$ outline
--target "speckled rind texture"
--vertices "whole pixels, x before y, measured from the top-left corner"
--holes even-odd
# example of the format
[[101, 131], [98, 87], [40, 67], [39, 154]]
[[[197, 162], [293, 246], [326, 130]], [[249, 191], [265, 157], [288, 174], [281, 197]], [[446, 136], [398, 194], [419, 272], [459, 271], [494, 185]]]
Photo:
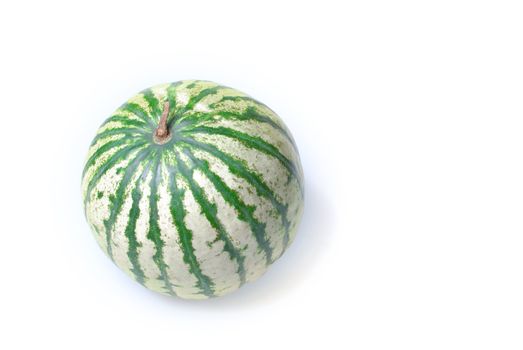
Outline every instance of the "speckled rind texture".
[[[279, 258], [294, 239], [303, 209], [303, 173], [296, 144], [284, 123], [270, 108], [237, 90], [206, 81], [189, 80], [155, 86], [138, 93], [115, 111], [100, 127], [89, 149], [82, 178], [82, 190], [86, 218], [99, 245], [118, 267], [146, 288], [165, 294], [190, 299], [202, 299], [224, 295], [237, 289], [245, 283], [259, 278], [275, 260]], [[169, 104], [168, 125], [170, 139], [162, 145], [155, 142], [153, 137], [167, 100]]]

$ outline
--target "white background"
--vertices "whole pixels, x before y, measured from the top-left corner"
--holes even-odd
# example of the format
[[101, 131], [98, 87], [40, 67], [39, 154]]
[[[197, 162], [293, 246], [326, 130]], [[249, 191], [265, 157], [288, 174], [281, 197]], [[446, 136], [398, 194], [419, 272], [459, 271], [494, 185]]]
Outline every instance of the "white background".
[[[523, 349], [523, 9], [520, 1], [195, 1], [144, 1], [112, 1], [7, 1], [0, 4], [0, 80], [1, 112], [0, 348], [5, 349], [308, 349]], [[87, 148], [97, 128], [123, 101], [149, 85], [189, 78], [208, 79], [240, 89], [271, 106], [287, 123], [299, 145], [306, 177], [306, 210], [299, 233], [289, 251], [259, 280], [224, 298], [199, 302], [170, 299], [145, 290], [118, 270], [99, 250], [84, 220], [80, 196], [80, 177]]]

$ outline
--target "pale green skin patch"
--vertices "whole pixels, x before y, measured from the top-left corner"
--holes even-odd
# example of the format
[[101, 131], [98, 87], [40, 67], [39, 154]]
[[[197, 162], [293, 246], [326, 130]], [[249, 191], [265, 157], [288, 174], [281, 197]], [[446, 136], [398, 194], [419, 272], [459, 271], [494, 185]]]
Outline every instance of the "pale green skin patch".
[[[206, 81], [191, 80], [159, 85], [143, 91], [130, 99], [102, 124], [89, 149], [82, 181], [82, 189], [86, 218], [99, 245], [117, 266], [146, 288], [165, 294], [190, 299], [202, 299], [224, 295], [237, 289], [244, 283], [258, 279], [276, 259], [280, 257], [294, 239], [303, 209], [303, 174], [298, 152], [292, 136], [280, 118], [267, 106], [236, 90]], [[163, 142], [155, 141], [154, 134], [168, 100], [167, 124], [170, 136]]]

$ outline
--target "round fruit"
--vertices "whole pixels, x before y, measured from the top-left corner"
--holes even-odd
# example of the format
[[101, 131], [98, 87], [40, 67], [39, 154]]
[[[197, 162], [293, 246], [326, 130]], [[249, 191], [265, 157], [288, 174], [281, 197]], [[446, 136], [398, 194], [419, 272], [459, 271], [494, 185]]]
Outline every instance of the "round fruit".
[[224, 295], [261, 276], [270, 264], [279, 258], [294, 238], [303, 208], [303, 175], [297, 148], [289, 131], [279, 117], [265, 105], [236, 90], [210, 82], [193, 80], [160, 85], [145, 90], [130, 99], [102, 124], [90, 147], [83, 174], [82, 187], [86, 217], [101, 248], [120, 268], [145, 287], [165, 294], [194, 299], [198, 299]]

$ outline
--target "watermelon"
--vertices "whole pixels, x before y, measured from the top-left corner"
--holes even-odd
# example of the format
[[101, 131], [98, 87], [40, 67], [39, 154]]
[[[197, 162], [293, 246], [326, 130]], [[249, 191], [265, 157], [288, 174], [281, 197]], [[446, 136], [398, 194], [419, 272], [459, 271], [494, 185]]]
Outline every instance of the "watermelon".
[[270, 108], [241, 92], [209, 81], [188, 80], [151, 87], [135, 95], [115, 111], [100, 127], [90, 146], [82, 177], [82, 192], [86, 218], [100, 247], [119, 268], [145, 287], [164, 294], [190, 299], [202, 299], [224, 295], [261, 276], [274, 261], [279, 258], [294, 239], [303, 209], [303, 174], [297, 147], [287, 127]]

